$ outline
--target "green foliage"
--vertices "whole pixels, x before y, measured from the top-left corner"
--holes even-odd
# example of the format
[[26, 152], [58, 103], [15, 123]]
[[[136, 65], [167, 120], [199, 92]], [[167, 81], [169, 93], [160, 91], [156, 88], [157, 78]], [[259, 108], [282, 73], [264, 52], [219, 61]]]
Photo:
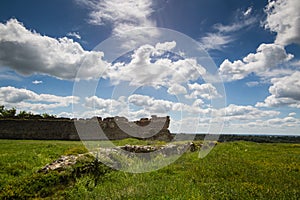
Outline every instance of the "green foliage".
[[6, 108], [2, 105], [1, 107], [0, 105], [0, 118], [14, 118], [16, 114], [16, 109], [14, 108], [8, 109], [4, 109]]
[[55, 115], [51, 115], [46, 113], [41, 114], [43, 115], [35, 114], [34, 114], [30, 112], [25, 111], [21, 111], [17, 114], [16, 115], [16, 110], [15, 108], [7, 109], [2, 105], [0, 105], [0, 118], [5, 119], [15, 119], [13, 118], [22, 119], [55, 119], [56, 117]]
[[42, 116], [42, 118], [47, 119], [54, 119], [57, 117], [55, 115], [51, 115], [47, 113], [43, 113]]
[[34, 117], [34, 114], [30, 112], [22, 111], [21, 110], [17, 116], [18, 118], [23, 119], [28, 119], [32, 118], [33, 115]]

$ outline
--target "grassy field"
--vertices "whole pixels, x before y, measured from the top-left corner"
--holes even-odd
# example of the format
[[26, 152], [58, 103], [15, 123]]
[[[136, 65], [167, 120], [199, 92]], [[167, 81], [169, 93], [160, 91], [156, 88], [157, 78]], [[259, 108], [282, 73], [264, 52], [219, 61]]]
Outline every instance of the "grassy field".
[[[86, 151], [81, 142], [59, 141], [35, 141], [13, 140], [0, 140], [0, 199], [118, 199], [296, 199], [300, 199], [300, 144], [286, 144], [274, 143], [270, 144], [246, 142], [231, 142], [219, 143], [205, 159], [198, 159], [198, 152], [187, 152], [174, 163], [162, 169], [148, 173], [132, 174], [105, 168], [96, 187], [94, 183], [94, 176], [91, 172], [74, 176], [74, 168], [60, 172], [56, 171], [46, 174], [36, 172], [40, 168], [63, 155], [82, 153]], [[148, 141], [124, 140], [115, 142], [120, 145], [137, 142], [146, 145]], [[93, 162], [89, 160], [83, 162]]]

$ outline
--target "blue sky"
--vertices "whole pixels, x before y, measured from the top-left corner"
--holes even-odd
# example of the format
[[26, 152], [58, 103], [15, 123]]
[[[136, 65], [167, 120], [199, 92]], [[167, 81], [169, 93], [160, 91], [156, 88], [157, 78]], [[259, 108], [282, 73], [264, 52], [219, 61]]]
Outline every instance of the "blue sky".
[[59, 116], [76, 117], [109, 116], [113, 115], [125, 116], [132, 120], [156, 114], [161, 116], [171, 115], [171, 132], [212, 132], [216, 130], [225, 133], [286, 134], [300, 134], [300, 13], [300, 3], [296, 0], [263, 1], [215, 0], [206, 1], [152, 0], [123, 1], [117, 0], [59, 0], [47, 1], [29, 0], [25, 1], [3, 0], [0, 4], [0, 104], [35, 113], [49, 113]]

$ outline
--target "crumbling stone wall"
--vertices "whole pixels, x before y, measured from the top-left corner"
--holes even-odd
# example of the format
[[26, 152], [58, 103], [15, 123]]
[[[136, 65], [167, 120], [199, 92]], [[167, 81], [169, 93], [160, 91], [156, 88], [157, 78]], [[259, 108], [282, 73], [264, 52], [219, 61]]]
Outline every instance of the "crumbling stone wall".
[[[131, 138], [151, 139], [168, 141], [172, 139], [169, 129], [170, 117], [160, 117], [152, 116], [151, 119], [144, 118], [138, 121], [133, 122], [129, 122], [126, 118], [122, 117], [106, 118], [103, 119], [99, 117], [90, 119], [81, 120], [65, 119], [67, 118], [61, 119], [8, 119], [0, 120], [0, 139], [28, 139], [51, 140], [80, 140], [78, 132], [81, 127], [80, 133], [84, 133], [83, 139], [87, 140], [88, 139], [94, 140], [95, 139], [106, 139], [113, 140]], [[95, 119], [97, 120], [106, 137], [100, 138], [94, 134], [94, 130], [100, 127], [95, 127]], [[75, 123], [84, 124], [81, 126], [75, 126]]]

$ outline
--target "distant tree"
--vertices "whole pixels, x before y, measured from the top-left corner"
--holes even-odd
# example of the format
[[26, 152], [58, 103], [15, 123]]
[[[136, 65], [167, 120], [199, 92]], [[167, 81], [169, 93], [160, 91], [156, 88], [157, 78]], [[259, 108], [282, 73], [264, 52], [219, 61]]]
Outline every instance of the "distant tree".
[[47, 113], [43, 113], [42, 116], [44, 119], [53, 119], [57, 117], [55, 115], [51, 115]]
[[4, 109], [4, 106], [2, 105], [0, 105], [0, 113], [2, 113]]
[[57, 117], [55, 115], [51, 115], [47, 113], [43, 113], [42, 115], [38, 114], [34, 114], [30, 112], [25, 111], [21, 111], [16, 115], [16, 108], [6, 109], [4, 105], [0, 105], [0, 118], [5, 119], [13, 118], [26, 119], [53, 119]]
[[30, 119], [33, 115], [34, 117], [34, 114], [30, 112], [22, 111], [21, 110], [17, 116], [18, 118], [23, 119]]
[[14, 108], [9, 109], [5, 109], [5, 108], [2, 104], [0, 107], [0, 117], [3, 118], [15, 118], [16, 114], [16, 109]]

